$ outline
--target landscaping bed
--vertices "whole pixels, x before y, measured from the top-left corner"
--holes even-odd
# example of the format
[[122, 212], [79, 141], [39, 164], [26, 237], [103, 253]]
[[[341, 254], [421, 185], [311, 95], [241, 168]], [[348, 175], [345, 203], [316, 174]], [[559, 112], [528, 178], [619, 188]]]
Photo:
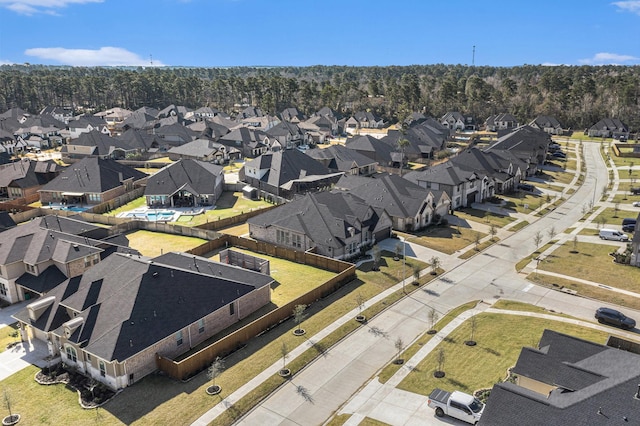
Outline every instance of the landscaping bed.
[[36, 382], [42, 385], [48, 385], [63, 384], [77, 391], [79, 396], [79, 402], [82, 408], [90, 409], [100, 407], [114, 396], [115, 392], [111, 390], [101, 383], [92, 378], [86, 376], [63, 365], [61, 362], [53, 366], [41, 369], [35, 376]]

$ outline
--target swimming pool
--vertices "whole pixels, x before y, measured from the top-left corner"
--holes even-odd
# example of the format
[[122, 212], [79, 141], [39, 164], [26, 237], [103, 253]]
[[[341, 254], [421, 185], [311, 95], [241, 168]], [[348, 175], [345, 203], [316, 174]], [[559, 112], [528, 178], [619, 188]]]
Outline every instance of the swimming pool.
[[180, 214], [178, 212], [168, 211], [161, 211], [157, 212], [155, 211], [137, 212], [133, 211], [125, 213], [122, 217], [140, 219], [150, 221], [167, 222], [176, 220]]

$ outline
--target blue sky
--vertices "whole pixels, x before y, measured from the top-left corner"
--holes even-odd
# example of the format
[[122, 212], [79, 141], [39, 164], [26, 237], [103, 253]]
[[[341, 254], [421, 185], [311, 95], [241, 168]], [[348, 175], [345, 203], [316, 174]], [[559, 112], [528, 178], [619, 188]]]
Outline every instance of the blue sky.
[[475, 45], [475, 65], [514, 66], [526, 64], [609, 64], [640, 65], [640, 0], [603, 1], [599, 0], [438, 0], [108, 0], [0, 0], [0, 64], [19, 63], [90, 66], [95, 65], [151, 65], [181, 66], [312, 65], [354, 65], [471, 64]]

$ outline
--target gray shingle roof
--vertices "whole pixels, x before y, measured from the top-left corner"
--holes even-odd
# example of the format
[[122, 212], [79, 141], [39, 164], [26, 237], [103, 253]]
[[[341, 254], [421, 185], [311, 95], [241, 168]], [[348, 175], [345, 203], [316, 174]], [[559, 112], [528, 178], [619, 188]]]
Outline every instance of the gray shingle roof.
[[182, 159], [165, 167], [148, 179], [145, 191], [145, 196], [156, 195], [171, 195], [181, 189], [187, 188], [195, 195], [211, 195], [216, 193], [216, 185], [218, 178], [223, 172], [223, 167], [206, 162], [190, 159]]
[[279, 187], [293, 180], [299, 179], [308, 176], [326, 175], [331, 174], [328, 168], [312, 158], [296, 149], [266, 153], [253, 160], [246, 162], [244, 168], [256, 168], [262, 170], [269, 169], [262, 180], [274, 187]]
[[305, 154], [326, 165], [331, 170], [336, 170], [346, 172], [350, 171], [354, 167], [362, 167], [376, 163], [374, 160], [354, 150], [341, 145], [333, 145], [327, 148], [316, 148], [305, 151]]
[[94, 193], [102, 193], [122, 185], [122, 181], [133, 178], [134, 182], [147, 176], [146, 174], [127, 166], [122, 165], [114, 160], [91, 157], [87, 157], [67, 168], [59, 175], [40, 190], [42, 191], [73, 192]]

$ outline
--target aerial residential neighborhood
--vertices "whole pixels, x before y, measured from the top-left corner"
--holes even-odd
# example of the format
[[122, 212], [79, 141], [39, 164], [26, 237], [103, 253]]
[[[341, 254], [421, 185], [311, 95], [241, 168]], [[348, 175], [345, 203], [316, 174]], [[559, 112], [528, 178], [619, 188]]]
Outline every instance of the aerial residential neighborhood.
[[111, 0], [1, 1], [5, 39], [0, 56], [0, 417], [3, 425], [288, 425], [363, 426], [453, 425], [504, 426], [640, 424], [640, 161], [640, 55], [637, 44], [637, 1], [590, 5], [444, 2], [356, 3], [330, 0], [325, 4], [250, 2], [131, 2], [124, 11]]

